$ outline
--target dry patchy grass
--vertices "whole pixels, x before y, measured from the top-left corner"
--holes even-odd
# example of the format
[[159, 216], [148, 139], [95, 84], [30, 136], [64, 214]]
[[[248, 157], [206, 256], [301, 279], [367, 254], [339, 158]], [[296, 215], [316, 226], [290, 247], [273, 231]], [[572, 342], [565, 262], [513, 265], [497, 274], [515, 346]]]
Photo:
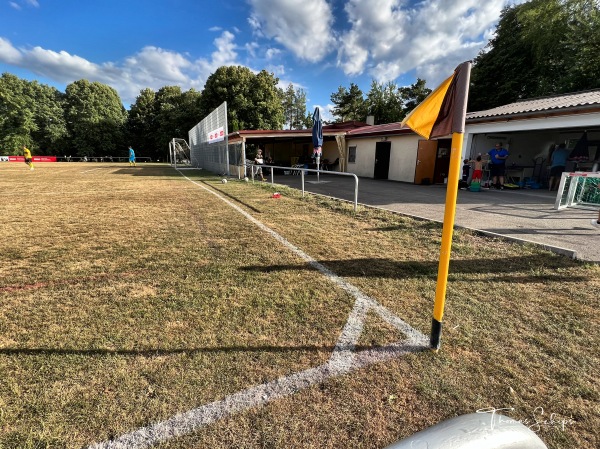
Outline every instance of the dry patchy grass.
[[[0, 166], [2, 225], [0, 279], [0, 448], [77, 448], [113, 437], [224, 397], [245, 388], [321, 364], [328, 359], [354, 301], [306, 263], [222, 201], [166, 166], [64, 163], [39, 165], [33, 174], [12, 163]], [[539, 410], [575, 420], [564, 428], [543, 425], [537, 432], [550, 448], [597, 448], [600, 423], [598, 372], [599, 352], [597, 302], [600, 291], [600, 267], [564, 258], [533, 247], [486, 238], [462, 230], [455, 233], [441, 353], [425, 352], [370, 366], [212, 424], [199, 432], [160, 444], [159, 448], [334, 448], [343, 447], [380, 448], [446, 418], [488, 407], [514, 407], [510, 417], [530, 421]], [[227, 198], [424, 333], [429, 333], [441, 231], [439, 225], [364, 207], [355, 215], [347, 204], [314, 197], [301, 198], [297, 192], [279, 186], [282, 198], [273, 200], [271, 186], [238, 182], [220, 183], [216, 177], [186, 171], [188, 177]], [[369, 315], [359, 347], [379, 346], [399, 339], [398, 334], [375, 317]]]

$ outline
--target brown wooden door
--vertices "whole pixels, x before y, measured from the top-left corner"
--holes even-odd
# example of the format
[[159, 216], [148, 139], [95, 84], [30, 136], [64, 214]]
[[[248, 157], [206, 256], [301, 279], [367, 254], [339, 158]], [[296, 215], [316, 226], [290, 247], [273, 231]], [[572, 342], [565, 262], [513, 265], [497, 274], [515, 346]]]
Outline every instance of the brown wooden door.
[[438, 142], [434, 140], [433, 141], [427, 140], [419, 140], [417, 158], [415, 172], [415, 184], [423, 184], [423, 180], [428, 180], [429, 184], [434, 184], [434, 173], [437, 151]]

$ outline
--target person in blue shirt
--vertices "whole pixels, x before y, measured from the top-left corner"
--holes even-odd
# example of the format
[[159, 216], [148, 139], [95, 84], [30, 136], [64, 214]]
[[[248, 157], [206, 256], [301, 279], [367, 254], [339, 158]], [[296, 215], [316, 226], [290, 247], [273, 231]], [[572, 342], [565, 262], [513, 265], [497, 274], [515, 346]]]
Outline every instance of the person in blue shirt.
[[135, 167], [136, 165], [135, 153], [132, 147], [130, 145], [129, 148], [129, 165]]
[[550, 170], [549, 187], [549, 191], [558, 190], [559, 184], [559, 180], [566, 167], [566, 163], [570, 153], [565, 144], [561, 142], [554, 150], [551, 155], [550, 160]]
[[508, 150], [502, 148], [502, 143], [497, 143], [494, 148], [489, 151], [488, 154], [490, 158], [489, 162], [490, 174], [492, 177], [492, 183], [495, 187], [500, 189], [504, 189], [504, 180], [506, 159], [508, 158], [509, 154]]

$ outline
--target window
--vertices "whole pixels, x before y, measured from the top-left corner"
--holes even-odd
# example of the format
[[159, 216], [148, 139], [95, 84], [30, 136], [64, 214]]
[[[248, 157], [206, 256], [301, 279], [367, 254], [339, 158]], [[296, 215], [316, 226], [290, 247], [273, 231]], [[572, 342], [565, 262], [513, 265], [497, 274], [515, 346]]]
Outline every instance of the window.
[[349, 147], [348, 158], [348, 162], [351, 163], [356, 163], [356, 146], [351, 146]]

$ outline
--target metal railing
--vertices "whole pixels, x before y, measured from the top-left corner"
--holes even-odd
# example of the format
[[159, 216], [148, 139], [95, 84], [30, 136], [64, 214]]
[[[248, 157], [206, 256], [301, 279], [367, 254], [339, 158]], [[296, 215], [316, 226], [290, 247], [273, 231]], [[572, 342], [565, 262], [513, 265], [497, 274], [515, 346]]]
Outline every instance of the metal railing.
[[246, 167], [249, 167], [252, 180], [254, 182], [256, 168], [260, 167], [262, 170], [269, 169], [270, 171], [271, 184], [274, 185], [274, 169], [278, 169], [291, 172], [296, 171], [300, 173], [301, 179], [301, 184], [302, 196], [305, 197], [305, 174], [308, 172], [317, 173], [317, 180], [319, 180], [319, 176], [322, 174], [353, 177], [355, 181], [354, 192], [354, 211], [357, 212], [358, 200], [358, 177], [353, 173], [331, 171], [294, 167], [289, 167], [270, 165], [264, 165], [246, 164]]

